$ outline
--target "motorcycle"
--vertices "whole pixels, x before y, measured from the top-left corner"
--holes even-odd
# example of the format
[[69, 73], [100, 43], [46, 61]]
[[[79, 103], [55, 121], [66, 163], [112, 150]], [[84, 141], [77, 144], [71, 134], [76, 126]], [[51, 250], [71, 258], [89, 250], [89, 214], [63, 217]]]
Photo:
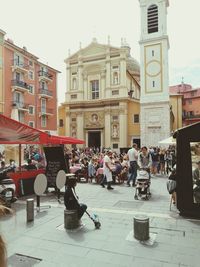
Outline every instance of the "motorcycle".
[[7, 207], [11, 207], [11, 203], [15, 202], [18, 199], [15, 196], [16, 187], [13, 180], [6, 176], [6, 174], [7, 172], [12, 170], [14, 168], [8, 167], [3, 170], [0, 171], [0, 176], [1, 174], [4, 178], [1, 180], [0, 181], [0, 200], [1, 204], [7, 206]]

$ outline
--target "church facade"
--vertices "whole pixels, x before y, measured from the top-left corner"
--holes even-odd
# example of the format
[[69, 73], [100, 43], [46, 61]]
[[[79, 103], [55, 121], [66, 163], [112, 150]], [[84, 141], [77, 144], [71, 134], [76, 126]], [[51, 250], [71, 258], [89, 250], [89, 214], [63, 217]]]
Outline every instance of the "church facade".
[[74, 54], [70, 56], [65, 60], [67, 77], [67, 88], [65, 97], [65, 101], [59, 108], [59, 134], [76, 137], [86, 141], [85, 147], [93, 147], [117, 149], [131, 146], [132, 142], [137, 142], [140, 146], [140, 129], [139, 120], [140, 106], [139, 102], [140, 96], [140, 87], [139, 83], [140, 71], [138, 62], [130, 56], [130, 48], [123, 39], [120, 47], [111, 46], [108, 39], [108, 45], [99, 44], [94, 38], [89, 46], [82, 48]]

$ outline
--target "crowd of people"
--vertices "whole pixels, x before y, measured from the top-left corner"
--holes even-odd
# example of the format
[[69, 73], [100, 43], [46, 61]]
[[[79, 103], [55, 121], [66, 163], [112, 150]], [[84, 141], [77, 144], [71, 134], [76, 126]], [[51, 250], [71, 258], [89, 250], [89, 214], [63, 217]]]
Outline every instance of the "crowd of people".
[[[160, 174], [168, 174], [169, 171], [175, 163], [175, 148], [170, 146], [168, 149], [162, 149], [158, 147], [149, 147], [151, 148], [144, 147], [140, 149], [134, 143], [132, 148], [126, 151], [122, 151], [122, 153], [118, 153], [109, 149], [89, 148], [81, 149], [73, 148], [72, 150], [65, 148], [66, 171], [70, 173], [70, 168], [77, 165], [80, 166], [76, 172], [76, 175], [86, 177], [88, 181], [99, 180], [97, 169], [103, 168], [103, 173], [107, 171], [106, 176], [109, 182], [126, 181], [128, 186], [130, 186], [131, 180], [134, 186], [137, 173], [137, 169], [142, 167], [142, 161], [144, 160], [149, 161], [148, 171], [153, 175]], [[45, 168], [46, 164], [45, 160], [45, 156], [38, 148], [31, 146], [24, 149], [24, 157], [25, 163], [21, 165], [23, 170], [33, 170]], [[5, 168], [11, 167], [14, 172], [19, 168], [14, 159], [10, 159], [10, 163], [5, 165], [5, 156], [2, 152], [0, 155], [0, 161], [2, 164], [0, 168], [0, 173]], [[109, 168], [111, 169], [112, 181], [110, 177]], [[104, 186], [105, 180], [101, 182]], [[110, 152], [108, 156], [108, 152]], [[108, 161], [108, 163], [104, 162]]]
[[[98, 182], [100, 177], [97, 177], [99, 168], [103, 168], [103, 181], [102, 179], [101, 184], [104, 188], [105, 184], [105, 180], [106, 178], [108, 183], [120, 181], [127, 181], [127, 185], [130, 186], [131, 182], [134, 187], [137, 175], [138, 168], [146, 168], [148, 172], [152, 175], [161, 174], [168, 174], [170, 169], [172, 168], [176, 161], [175, 156], [175, 149], [172, 145], [167, 149], [162, 149], [158, 147], [152, 147], [148, 148], [144, 146], [140, 150], [137, 146], [137, 144], [133, 144], [132, 148], [126, 151], [122, 151], [122, 153], [118, 153], [109, 149], [103, 149], [101, 150], [92, 148], [80, 149], [65, 150], [65, 157], [67, 165], [68, 173], [73, 166], [81, 166], [76, 172], [76, 176], [87, 176], [88, 181], [93, 181], [95, 178]], [[110, 183], [107, 188], [111, 188]]]

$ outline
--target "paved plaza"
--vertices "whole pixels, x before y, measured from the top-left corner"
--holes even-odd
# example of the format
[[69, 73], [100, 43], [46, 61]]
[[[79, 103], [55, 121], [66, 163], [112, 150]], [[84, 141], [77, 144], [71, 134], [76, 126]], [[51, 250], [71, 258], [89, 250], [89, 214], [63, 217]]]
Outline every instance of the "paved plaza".
[[[152, 195], [151, 200], [134, 200], [134, 188], [123, 185], [114, 185], [115, 189], [110, 191], [94, 183], [90, 184], [82, 183], [77, 185], [77, 193], [81, 201], [88, 205], [88, 211], [99, 215], [101, 224], [102, 225], [100, 230], [95, 229], [93, 222], [85, 214], [82, 219], [83, 226], [76, 230], [65, 230], [63, 225], [64, 221], [64, 205], [58, 203], [55, 196], [52, 194], [42, 197], [42, 205], [48, 204], [52, 205], [50, 209], [35, 213], [35, 217], [34, 222], [26, 223], [26, 199], [22, 198], [12, 206], [16, 211], [14, 216], [8, 216], [2, 219], [0, 223], [0, 230], [6, 241], [7, 245], [9, 262], [8, 266], [12, 266], [16, 267], [21, 266], [26, 267], [30, 266], [47, 267], [77, 267], [93, 267], [112, 267], [153, 266], [160, 267], [191, 266], [200, 267], [200, 221], [180, 217], [174, 205], [169, 211], [170, 197], [166, 189], [166, 177], [152, 177], [151, 191]], [[150, 242], [142, 243], [133, 238], [133, 217], [140, 214], [144, 214], [148, 216], [150, 220]]]

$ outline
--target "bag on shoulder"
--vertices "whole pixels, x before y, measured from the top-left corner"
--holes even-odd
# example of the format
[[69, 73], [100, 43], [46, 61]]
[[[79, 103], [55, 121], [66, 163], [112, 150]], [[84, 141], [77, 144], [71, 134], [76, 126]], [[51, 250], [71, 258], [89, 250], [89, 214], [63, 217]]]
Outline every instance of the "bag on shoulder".
[[172, 194], [176, 188], [176, 181], [174, 180], [168, 180], [167, 183], [167, 189], [170, 195], [171, 194]]

